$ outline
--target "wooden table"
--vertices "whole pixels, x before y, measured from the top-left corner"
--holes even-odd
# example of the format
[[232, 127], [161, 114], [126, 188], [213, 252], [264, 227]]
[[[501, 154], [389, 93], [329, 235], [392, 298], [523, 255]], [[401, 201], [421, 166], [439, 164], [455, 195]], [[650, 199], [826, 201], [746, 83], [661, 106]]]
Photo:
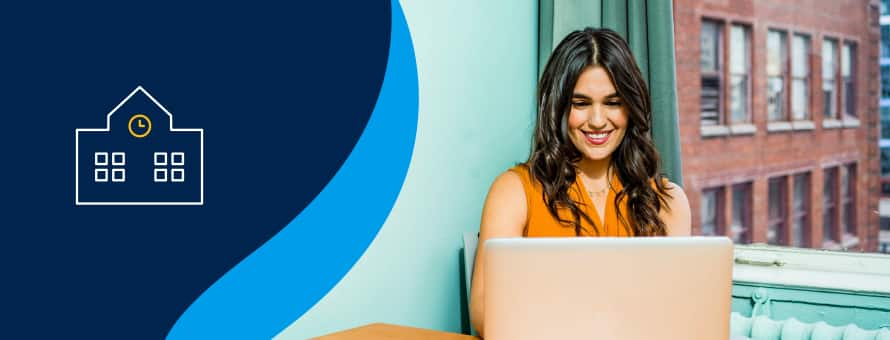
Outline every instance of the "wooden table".
[[437, 331], [380, 323], [375, 323], [356, 328], [319, 337], [314, 339], [323, 340], [351, 340], [356, 339], [379, 340], [414, 340], [418, 339], [441, 340], [478, 340], [481, 338], [462, 334]]

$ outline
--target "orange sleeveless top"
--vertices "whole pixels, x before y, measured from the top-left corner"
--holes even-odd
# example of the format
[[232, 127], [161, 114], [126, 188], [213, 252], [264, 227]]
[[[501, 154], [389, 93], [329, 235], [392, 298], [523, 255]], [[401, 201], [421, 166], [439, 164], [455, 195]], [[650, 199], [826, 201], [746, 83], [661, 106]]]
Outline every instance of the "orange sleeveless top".
[[[509, 169], [520, 177], [525, 192], [527, 204], [527, 223], [525, 227], [525, 236], [530, 237], [576, 237], [575, 228], [571, 223], [562, 223], [552, 216], [544, 199], [543, 188], [540, 182], [532, 178], [529, 169], [526, 165], [522, 164]], [[611, 178], [611, 188], [607, 196], [604, 218], [596, 209], [580, 177], [576, 173], [576, 178], [573, 184], [568, 188], [568, 195], [573, 200], [580, 210], [587, 214], [596, 225], [595, 230], [584, 218], [580, 219], [581, 227], [580, 236], [599, 236], [622, 237], [633, 236], [633, 231], [626, 229], [619, 221], [614, 204], [617, 192], [621, 191], [623, 187], [616, 175]], [[573, 221], [573, 216], [568, 208], [559, 208], [558, 213], [561, 218], [568, 221]], [[628, 217], [626, 203], [623, 198], [619, 208], [623, 216]]]

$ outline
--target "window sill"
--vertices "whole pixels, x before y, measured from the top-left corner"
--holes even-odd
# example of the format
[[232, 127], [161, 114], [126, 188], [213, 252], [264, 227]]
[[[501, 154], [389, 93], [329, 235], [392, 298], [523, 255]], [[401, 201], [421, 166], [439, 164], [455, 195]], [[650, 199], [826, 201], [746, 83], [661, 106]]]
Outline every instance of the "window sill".
[[724, 125], [703, 125], [700, 127], [701, 137], [711, 137], [724, 136], [729, 135], [730, 131], [728, 127]]
[[815, 126], [814, 122], [808, 120], [806, 121], [795, 121], [791, 122], [793, 130], [797, 131], [801, 131], [814, 130]]
[[842, 248], [847, 249], [854, 248], [852, 247], [857, 247], [859, 244], [859, 239], [857, 236], [850, 234], [845, 233], [843, 236], [842, 247]]
[[730, 133], [733, 135], [752, 135], [756, 133], [757, 129], [755, 125], [751, 124], [735, 124], [729, 126]]
[[786, 121], [775, 121], [773, 122], [768, 122], [767, 129], [768, 132], [778, 132], [791, 131], [793, 128], [791, 123]]
[[859, 120], [855, 118], [847, 118], [842, 121], [843, 125], [843, 127], [848, 128], [857, 128], [861, 125], [860, 124]]
[[827, 119], [822, 121], [822, 125], [823, 129], [834, 129], [843, 127], [844, 125], [842, 121], [834, 119]]

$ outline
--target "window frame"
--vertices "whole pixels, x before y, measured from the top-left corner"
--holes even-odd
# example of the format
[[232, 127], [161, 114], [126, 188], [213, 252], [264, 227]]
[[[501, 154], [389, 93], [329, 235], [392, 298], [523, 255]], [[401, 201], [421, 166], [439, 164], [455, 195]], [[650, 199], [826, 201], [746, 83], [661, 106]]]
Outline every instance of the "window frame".
[[[791, 41], [789, 48], [791, 52], [789, 58], [790, 68], [789, 101], [789, 120], [796, 121], [813, 121], [812, 99], [813, 97], [812, 74], [812, 65], [810, 56], [812, 52], [812, 35], [801, 32], [794, 32], [791, 36]], [[802, 78], [795, 75], [794, 71], [794, 67], [797, 63], [794, 59], [794, 41], [799, 38], [804, 41], [805, 50], [803, 52], [803, 59], [801, 64], [806, 68], [806, 73]], [[794, 88], [794, 83], [798, 80], [802, 80], [805, 87], [803, 92], [806, 97], [803, 101], [804, 106], [803, 110], [803, 114], [799, 119], [795, 114], [797, 108], [794, 104], [794, 98], [793, 94]]]
[[[724, 79], [728, 79], [724, 91], [726, 91], [725, 98], [725, 105], [728, 109], [724, 111], [725, 115], [724, 120], [729, 125], [744, 125], [753, 123], [752, 100], [753, 79], [752, 74], [752, 59], [753, 54], [752, 37], [752, 25], [749, 23], [735, 21], [729, 23], [729, 29], [725, 34], [729, 36], [726, 47], [727, 53]], [[732, 81], [733, 77], [740, 74], [733, 73], [732, 68], [732, 55], [733, 55], [731, 34], [733, 29], [737, 27], [741, 28], [744, 35], [743, 43], [745, 49], [742, 54], [745, 59], [744, 65], [745, 89], [745, 98], [743, 99], [745, 107], [744, 119], [736, 122], [732, 110], [732, 94], [733, 86]]]
[[[822, 208], [823, 214], [823, 227], [822, 248], [831, 248], [840, 243], [839, 232], [838, 234], [840, 223], [839, 219], [840, 201], [839, 196], [840, 166], [831, 166], [822, 169], [823, 175], [823, 204]], [[831, 192], [831, 200], [826, 199], [830, 197], [825, 192]], [[825, 223], [826, 219], [830, 219], [831, 225]]]
[[[821, 67], [822, 73], [822, 84], [821, 88], [822, 92], [822, 101], [823, 105], [822, 116], [822, 120], [840, 120], [840, 113], [842, 109], [840, 106], [840, 88], [839, 90], [840, 67], [839, 63], [840, 57], [840, 45], [841, 39], [826, 35], [822, 37], [822, 48], [820, 52], [822, 55], [822, 63]], [[826, 106], [825, 89], [826, 80], [825, 75], [826, 62], [825, 51], [825, 47], [828, 42], [833, 42], [832, 55], [832, 66], [830, 74], [832, 75], [831, 83], [833, 83], [833, 92], [831, 96], [831, 105]], [[830, 115], [826, 110], [830, 107], [831, 109]]]
[[[790, 121], [792, 116], [791, 113], [790, 92], [792, 79], [791, 68], [791, 42], [789, 38], [789, 31], [777, 28], [768, 28], [767, 33], [767, 46], [766, 50], [767, 56], [767, 61], [764, 66], [766, 67], [766, 83], [767, 89], [766, 93], [767, 113], [767, 120], [773, 122]], [[776, 117], [771, 117], [769, 98], [770, 100], [770, 80], [775, 77], [780, 77], [782, 80], [782, 92], [780, 96], [781, 103], [778, 108], [781, 113]], [[772, 50], [769, 45], [770, 34], [777, 34], [780, 38], [779, 64], [781, 68], [778, 75], [771, 75], [769, 72], [769, 53]]]
[[[768, 208], [773, 203], [771, 186], [775, 185], [779, 188], [777, 201], [779, 204], [778, 216], [771, 216], [769, 208], [767, 212], [767, 238], [766, 243], [774, 245], [787, 245], [788, 243], [788, 187], [788, 177], [787, 174], [768, 178], [767, 183], [767, 198]], [[776, 238], [775, 242], [770, 242], [769, 232], [775, 229]]]
[[[841, 107], [839, 112], [843, 117], [843, 119], [858, 119], [856, 95], [856, 90], [857, 74], [856, 70], [858, 65], [858, 44], [854, 41], [845, 39], [840, 45], [840, 72], [839, 76], [841, 84], [839, 94]], [[846, 76], [844, 74], [844, 64], [848, 62], [850, 74]], [[844, 56], [845, 47], [849, 52], [849, 56]]]
[[[792, 180], [791, 206], [789, 210], [790, 222], [787, 244], [792, 247], [805, 248], [811, 247], [810, 237], [811, 220], [811, 194], [812, 178], [811, 173], [808, 171], [795, 174], [791, 176]], [[800, 209], [798, 209], [798, 182], [804, 183], [801, 187], [803, 191], [800, 204]], [[800, 230], [795, 229], [795, 225], [798, 220], [802, 220], [799, 226]]]
[[[753, 203], [753, 182], [749, 181], [748, 182], [736, 183], [731, 186], [730, 198], [732, 207], [732, 217], [728, 224], [729, 235], [735, 244], [750, 244], [753, 240], [753, 211], [752, 207]], [[743, 197], [744, 204], [739, 209], [742, 214], [737, 214], [737, 210], [735, 196], [737, 192], [741, 192]], [[736, 235], [736, 223], [737, 215], [741, 215], [741, 224], [744, 230]]]
[[[701, 192], [700, 214], [701, 212], [699, 234], [705, 236], [719, 236], [726, 235], [725, 210], [726, 205], [724, 199], [725, 191], [723, 186], [704, 188]], [[705, 197], [712, 192], [714, 196], [714, 206], [715, 210], [714, 215], [714, 234], [705, 234], [704, 229], [705, 223], [703, 214], [705, 205], [704, 203]]]
[[[713, 24], [715, 28], [714, 35], [715, 40], [714, 44], [716, 51], [715, 60], [715, 70], [711, 71], [704, 71], [701, 67], [701, 43], [699, 43], [699, 71], [700, 75], [699, 96], [699, 126], [719, 126], [726, 125], [725, 114], [726, 110], [724, 102], [725, 79], [724, 74], [726, 68], [724, 64], [725, 56], [724, 46], [725, 42], [724, 35], [726, 23], [722, 20], [706, 17], [702, 17], [700, 21], [699, 34], [700, 41], [704, 35], [704, 29], [705, 23]], [[702, 101], [703, 86], [705, 78], [716, 79], [717, 83], [717, 103], [716, 122], [706, 124], [703, 118]]]

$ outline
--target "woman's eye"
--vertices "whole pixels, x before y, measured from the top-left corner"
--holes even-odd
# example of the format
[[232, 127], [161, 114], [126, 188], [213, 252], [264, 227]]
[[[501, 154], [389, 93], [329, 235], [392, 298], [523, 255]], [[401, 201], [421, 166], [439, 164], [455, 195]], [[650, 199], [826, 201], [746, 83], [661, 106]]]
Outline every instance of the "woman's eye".
[[623, 104], [619, 101], [609, 101], [611, 102], [606, 102], [606, 105], [609, 106], [620, 106]]
[[585, 102], [573, 102], [572, 105], [576, 107], [583, 107], [589, 105], [589, 103]]

